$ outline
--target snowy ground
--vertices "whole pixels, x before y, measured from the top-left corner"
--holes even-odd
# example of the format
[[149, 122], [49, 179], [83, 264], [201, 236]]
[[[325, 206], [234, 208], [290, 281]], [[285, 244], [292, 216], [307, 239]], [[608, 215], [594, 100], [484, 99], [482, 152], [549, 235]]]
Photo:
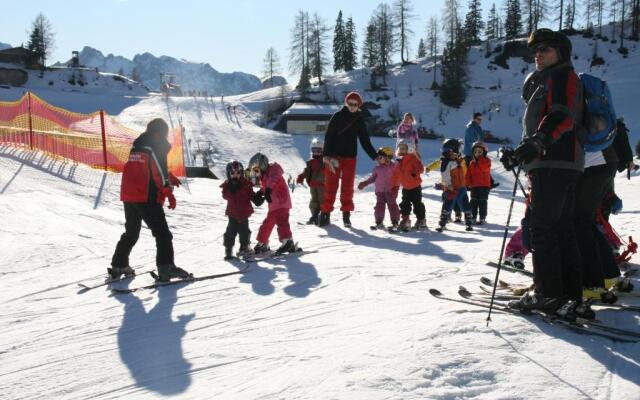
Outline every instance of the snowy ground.
[[[433, 286], [453, 295], [460, 284], [476, 290], [480, 276], [495, 274], [483, 261], [497, 258], [509, 199], [507, 174], [496, 167], [494, 173], [505, 183], [490, 198], [490, 223], [470, 234], [454, 223], [443, 235], [434, 232], [397, 235], [370, 231], [374, 198], [372, 191], [358, 192], [352, 230], [335, 225], [326, 229], [297, 225], [308, 217], [308, 192], [301, 188], [293, 193], [292, 225], [295, 238], [305, 248], [319, 251], [301, 257], [255, 263], [246, 274], [116, 297], [101, 288], [79, 295], [77, 281], [100, 282], [122, 228], [122, 207], [118, 200], [119, 176], [55, 161], [8, 147], [0, 149], [0, 207], [3, 221], [0, 248], [4, 286], [0, 299], [4, 306], [0, 316], [0, 374], [3, 399], [161, 398], [175, 395], [181, 398], [278, 399], [458, 399], [462, 398], [501, 399], [553, 398], [564, 399], [630, 399], [639, 398], [640, 347], [572, 333], [564, 329], [496, 313], [487, 329], [483, 310], [437, 301], [426, 292]], [[232, 270], [237, 267], [222, 261], [221, 238], [226, 222], [217, 180], [189, 180], [190, 193], [183, 189], [178, 191], [178, 208], [167, 216], [175, 237], [176, 263], [198, 275]], [[622, 234], [636, 236], [638, 178], [631, 181], [619, 179], [616, 186], [625, 203], [625, 210], [612, 221]], [[151, 270], [154, 264], [154, 241], [145, 228], [131, 258], [138, 272]], [[435, 177], [427, 176], [423, 185], [429, 225], [433, 230], [439, 209], [439, 194], [432, 187]], [[637, 329], [638, 315], [601, 311], [598, 317]], [[266, 210], [260, 208], [250, 220], [254, 234]], [[149, 276], [140, 276], [130, 286], [151, 282]], [[523, 208], [519, 201], [513, 215], [521, 215]], [[511, 281], [523, 279], [504, 273]]]

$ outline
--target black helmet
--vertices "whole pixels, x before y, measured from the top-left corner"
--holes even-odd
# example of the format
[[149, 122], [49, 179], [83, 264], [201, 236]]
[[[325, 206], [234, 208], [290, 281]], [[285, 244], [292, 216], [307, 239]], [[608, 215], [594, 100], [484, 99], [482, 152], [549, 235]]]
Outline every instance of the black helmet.
[[531, 50], [535, 49], [536, 46], [542, 43], [548, 44], [550, 46], [556, 48], [561, 59], [566, 60], [570, 59], [572, 48], [572, 44], [569, 38], [564, 33], [546, 28], [540, 28], [530, 34], [527, 43], [527, 47]]
[[227, 179], [231, 179], [231, 175], [230, 177], [232, 171], [237, 171], [241, 173], [241, 176], [244, 176], [244, 169], [242, 163], [236, 160], [234, 160], [226, 164], [226, 175]]
[[446, 153], [450, 152], [459, 153], [460, 147], [460, 142], [459, 140], [454, 138], [449, 138], [451, 139], [445, 139], [442, 145], [442, 149], [441, 150], [443, 154]]

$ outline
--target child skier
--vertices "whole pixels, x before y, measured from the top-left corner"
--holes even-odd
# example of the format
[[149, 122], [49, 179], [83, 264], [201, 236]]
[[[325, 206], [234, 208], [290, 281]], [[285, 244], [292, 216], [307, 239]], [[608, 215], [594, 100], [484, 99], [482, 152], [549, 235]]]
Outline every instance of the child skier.
[[311, 196], [309, 206], [312, 215], [306, 224], [318, 224], [318, 218], [320, 211], [320, 206], [323, 202], [324, 196], [323, 146], [323, 142], [318, 138], [314, 138], [311, 143], [310, 149], [311, 153], [311, 158], [306, 161], [306, 166], [302, 173], [297, 176], [296, 183], [301, 184], [306, 180], [310, 191]]
[[402, 187], [402, 200], [400, 204], [401, 219], [400, 229], [404, 231], [411, 229], [410, 213], [412, 208], [417, 220], [413, 228], [417, 230], [426, 230], [425, 207], [422, 201], [421, 174], [424, 168], [421, 162], [415, 154], [415, 143], [402, 138], [397, 145], [397, 153], [398, 161], [397, 165], [399, 182]]
[[250, 160], [249, 165], [252, 172], [257, 177], [261, 189], [257, 192], [262, 194], [269, 205], [268, 211], [267, 215], [259, 229], [257, 238], [258, 244], [253, 248], [256, 255], [270, 252], [268, 241], [274, 226], [277, 226], [278, 237], [282, 245], [276, 250], [276, 254], [281, 254], [287, 252], [295, 252], [300, 250], [293, 241], [289, 223], [289, 211], [292, 206], [288, 188], [283, 176], [283, 170], [280, 165], [274, 162], [270, 164], [267, 156], [261, 153], [256, 153]]
[[472, 231], [472, 219], [466, 187], [466, 164], [463, 157], [458, 153], [460, 145], [458, 139], [447, 139], [443, 144], [442, 150], [441, 167], [441, 182], [443, 193], [443, 204], [438, 228], [435, 230], [442, 232], [448, 221], [449, 215], [455, 204], [458, 204], [464, 213], [466, 228], [467, 231]]
[[392, 226], [391, 229], [397, 229], [400, 216], [400, 211], [397, 202], [398, 189], [396, 167], [392, 160], [394, 154], [392, 148], [386, 147], [380, 147], [377, 151], [376, 164], [370, 177], [358, 184], [358, 189], [362, 190], [368, 185], [375, 182], [375, 186], [376, 204], [374, 209], [375, 225], [371, 229], [384, 229], [383, 221], [385, 214], [385, 207], [388, 207]]
[[[490, 173], [491, 165], [491, 161], [487, 156], [488, 148], [483, 142], [475, 142], [472, 146], [472, 158], [468, 167], [466, 177], [466, 182], [471, 191], [471, 199], [470, 204], [472, 216], [474, 223], [478, 225], [483, 225], [486, 221], [488, 197], [491, 186], [491, 177]], [[479, 220], [477, 219], [479, 213]]]
[[419, 148], [419, 136], [417, 132], [414, 127], [415, 123], [415, 119], [412, 113], [408, 112], [404, 114], [402, 122], [398, 126], [396, 131], [397, 133], [397, 137], [396, 148], [400, 141], [405, 140], [414, 144], [415, 152], [416, 156], [420, 159]]
[[229, 260], [234, 258], [232, 253], [236, 235], [239, 235], [240, 242], [239, 257], [246, 256], [252, 254], [252, 250], [249, 246], [251, 232], [249, 228], [249, 216], [253, 213], [252, 202], [259, 207], [264, 201], [264, 197], [259, 194], [254, 194], [251, 182], [244, 177], [244, 168], [240, 162], [235, 160], [230, 162], [226, 166], [226, 175], [227, 179], [220, 186], [222, 189], [222, 196], [227, 202], [226, 214], [228, 217], [228, 224], [223, 237], [223, 242], [225, 249], [225, 260]]

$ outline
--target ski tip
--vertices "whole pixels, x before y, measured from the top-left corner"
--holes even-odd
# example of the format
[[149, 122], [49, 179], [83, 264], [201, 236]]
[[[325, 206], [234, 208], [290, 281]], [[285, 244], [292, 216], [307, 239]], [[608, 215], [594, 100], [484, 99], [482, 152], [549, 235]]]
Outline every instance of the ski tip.
[[458, 292], [461, 296], [466, 297], [471, 295], [471, 293], [463, 286], [459, 286]]
[[480, 279], [482, 283], [492, 286], [493, 285], [493, 281], [492, 280], [488, 278], [483, 276], [484, 277], [480, 277], [482, 278]]
[[430, 290], [429, 288], [429, 293], [434, 296], [441, 296], [442, 294], [439, 290], [432, 288]]

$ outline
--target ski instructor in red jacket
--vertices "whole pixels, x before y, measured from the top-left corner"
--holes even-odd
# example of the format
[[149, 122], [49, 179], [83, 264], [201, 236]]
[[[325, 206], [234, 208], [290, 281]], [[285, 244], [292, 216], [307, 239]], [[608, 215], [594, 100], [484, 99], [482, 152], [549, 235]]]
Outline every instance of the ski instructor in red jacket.
[[350, 214], [354, 209], [353, 199], [357, 149], [357, 143], [358, 139], [361, 145], [371, 159], [375, 160], [377, 154], [371, 143], [362, 114], [359, 110], [363, 103], [362, 97], [356, 92], [350, 92], [345, 97], [345, 106], [333, 115], [329, 123], [325, 134], [324, 145], [325, 182], [324, 197], [318, 221], [318, 226], [327, 226], [330, 222], [330, 214], [333, 210], [339, 182], [341, 187], [340, 198], [344, 226], [351, 227]]
[[164, 282], [174, 278], [187, 278], [190, 274], [174, 265], [174, 252], [172, 242], [172, 236], [167, 223], [163, 208], [165, 200], [169, 199], [169, 209], [176, 209], [176, 200], [173, 194], [173, 186], [180, 186], [180, 180], [168, 172], [167, 155], [171, 147], [167, 139], [169, 128], [166, 122], [159, 117], [149, 122], [145, 131], [134, 142], [122, 175], [120, 200], [124, 202], [125, 230], [116, 247], [108, 273], [113, 279], [136, 274], [129, 264], [129, 256], [139, 237], [142, 220], [148, 226], [156, 240], [156, 261], [159, 279]]

